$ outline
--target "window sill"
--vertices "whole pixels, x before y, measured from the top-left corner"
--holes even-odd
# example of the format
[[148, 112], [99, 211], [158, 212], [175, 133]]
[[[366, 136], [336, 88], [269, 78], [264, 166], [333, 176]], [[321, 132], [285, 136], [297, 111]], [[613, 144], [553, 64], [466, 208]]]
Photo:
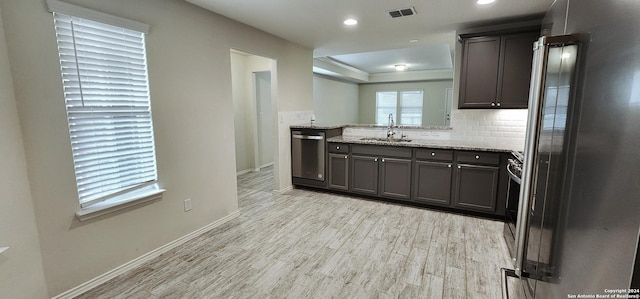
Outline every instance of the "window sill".
[[167, 190], [164, 189], [155, 189], [144, 193], [138, 194], [136, 196], [118, 200], [109, 200], [99, 203], [93, 205], [76, 212], [76, 216], [80, 221], [84, 221], [135, 206], [162, 198], [162, 194]]

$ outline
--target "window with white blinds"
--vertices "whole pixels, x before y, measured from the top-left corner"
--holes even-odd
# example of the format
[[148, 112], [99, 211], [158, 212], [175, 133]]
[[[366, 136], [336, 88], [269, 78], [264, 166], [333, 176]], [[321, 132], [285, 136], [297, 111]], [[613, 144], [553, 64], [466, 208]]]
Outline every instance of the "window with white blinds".
[[394, 90], [392, 91], [376, 91], [376, 112], [375, 114], [376, 124], [381, 125], [388, 125], [388, 114], [392, 114], [398, 125], [422, 126], [423, 104], [423, 90]]
[[408, 90], [406, 91], [400, 91], [400, 118], [399, 123], [404, 125], [422, 126], [423, 102], [423, 90]]
[[375, 117], [377, 125], [388, 125], [388, 117], [391, 113], [395, 118], [397, 115], [397, 91], [377, 91], [376, 94], [376, 117]]
[[61, 69], [68, 122], [79, 200], [82, 208], [118, 196], [153, 186], [157, 179], [157, 175], [152, 118], [148, 83], [144, 33], [128, 29], [54, 12], [55, 26]]

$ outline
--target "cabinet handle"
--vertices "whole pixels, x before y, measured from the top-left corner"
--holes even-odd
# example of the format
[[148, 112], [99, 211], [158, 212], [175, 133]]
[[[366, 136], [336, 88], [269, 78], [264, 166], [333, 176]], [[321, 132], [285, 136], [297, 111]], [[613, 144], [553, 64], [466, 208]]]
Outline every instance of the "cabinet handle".
[[338, 146], [337, 145], [336, 150], [339, 150], [341, 148]]
[[457, 168], [460, 169], [462, 167], [458, 165]]
[[453, 166], [450, 164], [448, 164], [448, 168], [451, 168]]
[[385, 161], [385, 159], [382, 159], [383, 164]]
[[499, 101], [497, 104], [497, 107], [500, 107], [501, 105], [501, 103]]
[[375, 158], [374, 161], [377, 162], [378, 160], [378, 158]]
[[347, 159], [348, 159], [348, 156], [345, 155], [344, 158]]
[[496, 105], [493, 101], [491, 104], [492, 107], [495, 107]]
[[479, 159], [480, 157], [481, 156], [477, 155], [476, 154], [475, 159]]
[[434, 151], [433, 153], [432, 151], [431, 156], [435, 156], [436, 155]]

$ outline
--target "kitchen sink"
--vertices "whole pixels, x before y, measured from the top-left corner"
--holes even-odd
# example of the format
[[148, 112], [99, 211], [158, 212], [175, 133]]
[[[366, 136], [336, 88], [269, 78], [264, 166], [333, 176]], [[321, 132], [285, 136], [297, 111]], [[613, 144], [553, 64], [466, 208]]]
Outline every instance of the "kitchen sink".
[[411, 142], [411, 140], [407, 139], [398, 139], [386, 138], [370, 137], [366, 137], [364, 138], [360, 138], [360, 140], [365, 141], [372, 141], [389, 142]]

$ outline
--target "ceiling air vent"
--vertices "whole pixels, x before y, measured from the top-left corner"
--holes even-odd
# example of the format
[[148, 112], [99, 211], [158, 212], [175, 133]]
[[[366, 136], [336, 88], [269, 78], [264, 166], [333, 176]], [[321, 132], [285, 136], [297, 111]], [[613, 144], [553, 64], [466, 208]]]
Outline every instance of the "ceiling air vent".
[[410, 8], [406, 8], [393, 10], [388, 11], [388, 13], [392, 18], [396, 18], [400, 17], [409, 16], [416, 14], [415, 8], [411, 7]]

